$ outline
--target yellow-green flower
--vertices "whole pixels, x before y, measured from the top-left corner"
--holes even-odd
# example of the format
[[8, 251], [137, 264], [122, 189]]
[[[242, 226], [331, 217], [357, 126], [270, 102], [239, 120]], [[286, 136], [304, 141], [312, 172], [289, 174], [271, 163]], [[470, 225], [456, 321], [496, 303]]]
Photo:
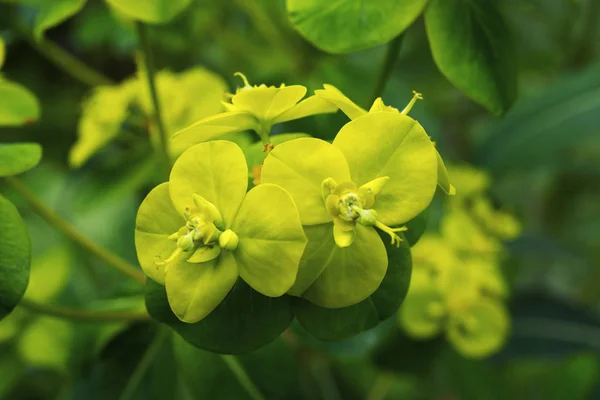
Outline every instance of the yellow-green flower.
[[371, 295], [380, 284], [387, 270], [387, 256], [384, 244], [376, 229], [389, 234], [391, 244], [399, 244], [400, 238], [396, 233], [406, 229], [398, 226], [412, 219], [428, 206], [434, 194], [437, 180], [437, 166], [436, 151], [421, 125], [406, 115], [398, 113], [370, 113], [352, 120], [340, 130], [332, 144], [313, 138], [300, 138], [277, 145], [266, 158], [262, 170], [262, 182], [280, 185], [290, 193], [296, 202], [309, 241], [301, 262], [298, 277], [289, 294], [303, 297], [320, 306], [331, 308], [345, 307], [358, 303]]
[[170, 308], [182, 321], [192, 323], [203, 319], [225, 298], [239, 276], [255, 290], [268, 297], [279, 297], [288, 291], [295, 281], [299, 262], [306, 243], [298, 212], [291, 196], [281, 187], [271, 184], [257, 186], [246, 193], [248, 182], [246, 161], [240, 148], [232, 142], [214, 141], [194, 146], [184, 152], [174, 165], [168, 183], [163, 183], [151, 191], [141, 205], [137, 215], [135, 240], [138, 257], [144, 271], [152, 280], [165, 285]]
[[[347, 115], [351, 120], [367, 114], [367, 111], [358, 106], [347, 97], [340, 91], [332, 85], [325, 84], [324, 89], [315, 91], [316, 96], [324, 99], [335, 105]], [[414, 97], [405, 108], [401, 111], [393, 107], [385, 105], [381, 98], [377, 98], [374, 102], [368, 113], [388, 112], [395, 113], [406, 114], [410, 111], [417, 100], [422, 100], [423, 98], [421, 94], [413, 91]], [[438, 170], [438, 184], [445, 193], [451, 195], [455, 194], [456, 190], [450, 182], [448, 173], [440, 154], [436, 151]]]
[[229, 133], [253, 130], [258, 134], [265, 145], [269, 144], [269, 134], [273, 125], [284, 122], [318, 114], [336, 112], [338, 107], [316, 96], [312, 96], [302, 100], [307, 91], [306, 87], [299, 85], [286, 86], [282, 83], [279, 87], [262, 85], [250, 85], [244, 75], [240, 73], [235, 73], [243, 79], [244, 86], [238, 89], [234, 95], [230, 95], [230, 102], [223, 103], [227, 111], [201, 120], [178, 132], [172, 137], [172, 143], [179, 147], [188, 147], [198, 143], [214, 139]]

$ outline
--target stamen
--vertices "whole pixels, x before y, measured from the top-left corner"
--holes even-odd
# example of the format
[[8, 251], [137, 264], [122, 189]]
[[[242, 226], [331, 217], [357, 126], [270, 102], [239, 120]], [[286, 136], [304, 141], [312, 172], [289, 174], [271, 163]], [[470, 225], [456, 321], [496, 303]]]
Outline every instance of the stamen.
[[248, 81], [245, 75], [240, 72], [236, 72], [232, 75], [237, 76], [238, 76], [243, 80], [244, 84], [244, 87], [251, 87], [251, 86]]
[[422, 100], [423, 98], [422, 94], [417, 92], [413, 90], [413, 97], [406, 107], [400, 113], [405, 115], [408, 114], [416, 102], [418, 100]]

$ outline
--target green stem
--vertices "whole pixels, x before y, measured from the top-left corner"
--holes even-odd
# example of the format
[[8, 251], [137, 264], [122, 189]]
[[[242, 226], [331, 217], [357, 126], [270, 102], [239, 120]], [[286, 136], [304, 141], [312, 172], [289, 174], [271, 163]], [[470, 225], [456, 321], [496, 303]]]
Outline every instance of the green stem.
[[99, 246], [89, 239], [83, 236], [71, 225], [50, 209], [16, 177], [6, 177], [5, 181], [22, 196], [27, 203], [47, 222], [54, 227], [62, 232], [73, 241], [105, 263], [125, 275], [137, 281], [142, 285], [145, 285], [145, 275], [137, 268], [113, 253]]
[[31, 311], [59, 318], [84, 322], [99, 322], [101, 323], [127, 321], [147, 321], [151, 319], [147, 312], [122, 311], [96, 311], [65, 307], [61, 306], [37, 303], [24, 298], [20, 301], [19, 305]]
[[111, 85], [115, 83], [114, 81], [84, 63], [53, 42], [44, 38], [37, 40], [29, 33], [22, 29], [18, 29], [30, 45], [51, 62], [63, 70], [72, 77], [89, 86], [107, 85]]
[[164, 342], [167, 337], [167, 333], [165, 329], [160, 326], [156, 336], [144, 354], [130, 378], [119, 399], [120, 400], [129, 400], [133, 397], [141, 382], [160, 350]]
[[236, 377], [241, 386], [245, 389], [250, 397], [254, 400], [265, 400], [265, 398], [251, 379], [246, 372], [243, 366], [238, 359], [238, 358], [232, 355], [221, 355], [222, 359]]
[[382, 95], [386, 85], [393, 71], [394, 65], [398, 57], [401, 47], [404, 35], [401, 34], [388, 43], [386, 54], [377, 79], [371, 99], [371, 104], [376, 99]]
[[165, 126], [162, 117], [158, 94], [157, 92], [155, 74], [156, 76], [156, 70], [154, 62], [153, 54], [148, 35], [148, 30], [147, 26], [140, 22], [136, 22], [136, 28], [143, 56], [142, 55], [147, 82], [150, 92], [152, 103], [153, 104], [154, 118], [158, 131], [161, 149], [168, 171], [171, 169], [171, 163], [168, 146], [168, 138]]

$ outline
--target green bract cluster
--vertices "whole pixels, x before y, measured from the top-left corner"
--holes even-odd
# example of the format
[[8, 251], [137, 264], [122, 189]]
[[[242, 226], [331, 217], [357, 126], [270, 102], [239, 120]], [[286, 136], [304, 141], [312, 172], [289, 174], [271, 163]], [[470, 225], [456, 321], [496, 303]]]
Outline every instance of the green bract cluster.
[[[168, 182], [153, 189], [139, 208], [136, 231], [136, 247], [142, 268], [153, 281], [164, 286], [169, 307], [180, 321], [200, 324], [198, 329], [205, 335], [213, 312], [220, 315], [231, 311], [230, 306], [246, 289], [232, 290], [240, 279], [254, 291], [266, 297], [303, 298], [295, 307], [302, 325], [309, 325], [322, 315], [320, 309], [339, 310], [343, 316], [356, 307], [363, 313], [363, 303], [373, 296], [388, 274], [389, 255], [397, 251], [403, 254], [409, 247], [398, 248], [403, 240], [404, 224], [418, 215], [430, 204], [438, 184], [449, 193], [453, 193], [444, 164], [424, 128], [407, 114], [420, 95], [416, 95], [402, 112], [386, 106], [378, 98], [370, 112], [363, 111], [331, 85], [302, 101], [307, 91], [303, 86], [250, 86], [244, 76], [240, 74], [245, 84], [224, 105], [227, 111], [205, 118], [174, 134], [170, 141], [179, 148], [189, 147], [175, 162]], [[353, 120], [343, 126], [331, 143], [302, 134], [278, 135], [272, 143], [269, 135], [272, 124], [341, 109]], [[389, 314], [387, 303], [396, 307], [404, 294], [404, 272], [394, 271], [389, 276], [384, 295], [377, 295], [364, 318], [379, 320]], [[259, 134], [266, 158], [257, 156], [255, 145], [246, 148], [248, 162], [238, 145], [222, 140], [206, 142], [219, 136], [251, 129]], [[153, 295], [149, 308], [151, 315], [160, 304]], [[256, 186], [246, 193], [249, 180], [252, 176]], [[349, 327], [338, 333], [344, 335], [358, 330]], [[399, 268], [410, 270], [410, 263]]]
[[501, 347], [508, 334], [509, 318], [503, 302], [507, 294], [507, 288], [499, 267], [502, 255], [502, 240], [514, 239], [520, 231], [520, 225], [513, 215], [494, 209], [485, 194], [490, 178], [484, 173], [467, 166], [451, 168], [453, 179], [460, 192], [450, 203], [449, 211], [442, 220], [439, 234], [427, 234], [412, 248], [414, 269], [410, 290], [398, 314], [400, 324], [409, 335], [419, 338], [434, 337], [445, 331], [448, 339], [459, 352], [466, 356], [475, 358], [489, 356]]

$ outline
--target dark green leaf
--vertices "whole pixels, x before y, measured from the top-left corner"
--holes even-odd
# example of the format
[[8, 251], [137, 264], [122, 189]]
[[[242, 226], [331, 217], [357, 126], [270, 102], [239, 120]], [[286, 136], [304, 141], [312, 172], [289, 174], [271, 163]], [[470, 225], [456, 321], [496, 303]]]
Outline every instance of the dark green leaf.
[[29, 278], [31, 250], [29, 233], [25, 224], [14, 205], [4, 197], [0, 196], [0, 308], [0, 319], [9, 314], [18, 303], [25, 292]]
[[42, 155], [42, 149], [40, 145], [36, 143], [10, 143], [8, 144], [0, 144], [0, 177], [16, 175], [24, 172], [35, 167], [41, 159]]
[[429, 218], [429, 207], [428, 207], [418, 215], [410, 221], [407, 222], [406, 225], [408, 229], [405, 233], [405, 235], [410, 246], [413, 247], [418, 241], [424, 233], [427, 227], [428, 222]]
[[353, 306], [335, 309], [330, 309], [317, 306], [301, 298], [295, 299], [294, 310], [296, 317], [303, 327], [318, 339], [328, 341], [342, 340], [374, 327], [381, 321], [394, 315], [407, 293], [410, 282], [412, 266], [409, 244], [405, 237], [399, 249], [388, 244], [389, 237], [380, 234], [381, 238], [385, 241], [388, 258], [388, 267], [385, 277], [378, 289], [368, 298]]
[[428, 0], [371, 0], [367, 1], [359, 0], [339, 0], [335, 1], [309, 0], [287, 0], [287, 7], [290, 20], [296, 29], [309, 41], [322, 50], [333, 53], [345, 53], [364, 49], [386, 43], [409, 27], [421, 13]]
[[493, 1], [483, 0], [431, 0], [425, 12], [425, 23], [432, 53], [437, 66], [450, 82], [475, 101], [497, 115], [502, 115], [507, 111], [515, 100], [517, 83], [515, 55], [515, 50], [507, 26]]
[[196, 347], [218, 353], [233, 354], [246, 353], [265, 345], [278, 337], [289, 325], [293, 318], [289, 297], [271, 298], [261, 295], [250, 288], [246, 283], [239, 279], [231, 291], [219, 306], [204, 319], [199, 322], [192, 324], [181, 322], [172, 312], [168, 303], [165, 288], [157, 283], [149, 279], [147, 284], [146, 295], [146, 305], [151, 316], [160, 322], [167, 324], [180, 334], [184, 339]]

